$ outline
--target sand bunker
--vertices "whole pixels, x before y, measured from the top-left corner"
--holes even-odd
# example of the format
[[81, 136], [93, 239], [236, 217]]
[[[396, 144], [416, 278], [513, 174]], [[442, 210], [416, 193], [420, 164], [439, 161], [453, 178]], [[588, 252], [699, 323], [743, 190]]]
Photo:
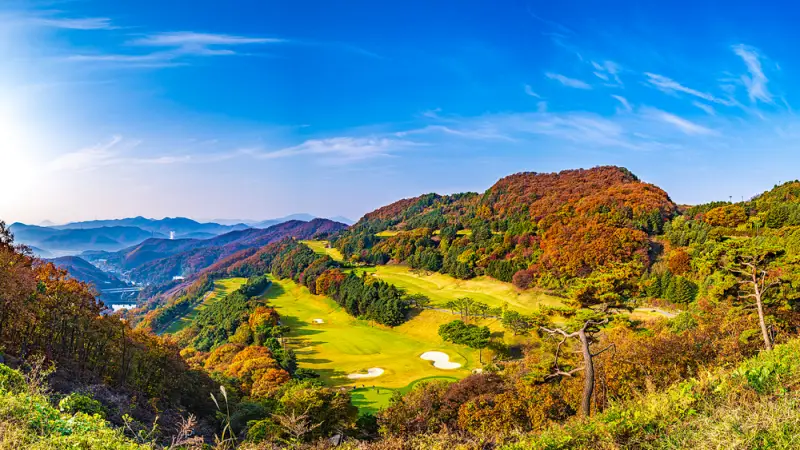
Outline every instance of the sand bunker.
[[374, 378], [379, 376], [384, 373], [384, 369], [380, 368], [369, 368], [366, 374], [360, 373], [356, 373], [347, 375], [347, 378], [352, 379], [357, 379]]
[[323, 324], [324, 322], [324, 320], [322, 319], [316, 318], [318, 319], [313, 319], [313, 323], [316, 324]]
[[460, 368], [461, 364], [449, 361], [449, 357], [446, 353], [435, 351], [424, 352], [420, 357], [424, 360], [433, 361], [433, 366], [440, 369], [451, 370]]

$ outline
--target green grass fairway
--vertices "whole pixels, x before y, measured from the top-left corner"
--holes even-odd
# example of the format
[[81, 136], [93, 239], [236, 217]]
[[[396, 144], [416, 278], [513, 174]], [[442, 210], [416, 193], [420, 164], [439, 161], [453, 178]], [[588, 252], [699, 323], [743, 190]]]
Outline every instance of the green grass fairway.
[[539, 305], [557, 306], [562, 304], [562, 299], [545, 293], [530, 290], [522, 292], [509, 283], [502, 282], [485, 276], [467, 280], [461, 280], [439, 273], [414, 273], [409, 267], [396, 265], [388, 265], [364, 269], [357, 269], [375, 273], [376, 277], [405, 290], [409, 293], [419, 293], [428, 296], [434, 304], [442, 304], [460, 297], [469, 297], [487, 304], [493, 307], [502, 307], [504, 303], [508, 303], [508, 308], [524, 313], [529, 313], [537, 310]]
[[339, 250], [335, 248], [328, 248], [329, 243], [328, 241], [314, 240], [304, 240], [300, 242], [306, 245], [312, 249], [316, 253], [322, 255], [327, 255], [336, 261], [343, 261], [343, 256]]
[[205, 294], [204, 300], [193, 308], [188, 311], [185, 315], [173, 321], [161, 334], [166, 333], [171, 334], [179, 331], [190, 325], [199, 312], [207, 306], [217, 300], [226, 296], [240, 287], [247, 282], [247, 278], [230, 278], [216, 281], [215, 288], [212, 292]]
[[352, 404], [359, 408], [360, 414], [365, 414], [367, 413], [374, 414], [388, 407], [391, 399], [395, 392], [399, 392], [404, 394], [410, 391], [421, 382], [438, 380], [455, 382], [459, 379], [452, 377], [428, 377], [417, 380], [402, 388], [394, 389], [376, 386], [374, 387], [358, 388], [351, 391]]
[[[312, 295], [305, 287], [299, 286], [290, 280], [276, 280], [262, 297], [279, 311], [282, 322], [291, 328], [289, 336], [292, 346], [297, 354], [300, 367], [312, 369], [319, 373], [323, 382], [331, 386], [378, 386], [392, 388], [402, 388], [421, 378], [441, 376], [459, 378], [467, 376], [473, 368], [478, 367], [478, 352], [463, 346], [444, 343], [438, 335], [438, 326], [455, 319], [452, 314], [429, 310], [423, 311], [401, 326], [389, 328], [353, 318], [328, 297]], [[426, 351], [442, 351], [450, 356], [451, 360], [462, 364], [462, 368], [455, 370], [444, 370], [433, 367], [432, 363], [418, 357]], [[384, 375], [374, 378], [353, 380], [347, 379], [348, 374], [362, 372], [374, 367], [385, 369]], [[314, 324], [313, 319], [322, 319], [326, 323]], [[498, 329], [499, 325], [491, 322], [492, 329]]]

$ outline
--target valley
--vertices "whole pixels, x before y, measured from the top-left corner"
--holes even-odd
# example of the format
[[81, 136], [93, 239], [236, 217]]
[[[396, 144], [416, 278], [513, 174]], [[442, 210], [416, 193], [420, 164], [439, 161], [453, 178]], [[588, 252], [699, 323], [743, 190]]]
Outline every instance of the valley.
[[[367, 448], [411, 438], [417, 450], [444, 439], [467, 448], [539, 448], [552, 435], [563, 441], [589, 435], [589, 449], [611, 437], [626, 444], [663, 439], [662, 427], [680, 427], [694, 420], [680, 414], [717, 414], [731, 403], [704, 389], [731, 389], [738, 396], [748, 389], [737, 380], [762, 380], [762, 363], [774, 368], [769, 383], [786, 393], [785, 372], [797, 369], [770, 362], [771, 353], [797, 346], [794, 275], [800, 271], [800, 182], [785, 183], [741, 205], [722, 202], [686, 207], [676, 206], [665, 192], [621, 168], [601, 167], [553, 174], [519, 173], [500, 180], [483, 194], [421, 195], [376, 209], [351, 226], [327, 220], [290, 221], [264, 228], [235, 230], [207, 239], [150, 239], [115, 252], [97, 251], [44, 264], [13, 246], [0, 245], [0, 256], [14, 264], [0, 265], [12, 302], [0, 296], [0, 342], [14, 355], [25, 353], [32, 342], [39, 348], [57, 347], [62, 374], [55, 387], [82, 380], [77, 369], [102, 378], [115, 397], [100, 391], [97, 402], [134, 417], [143, 428], [150, 406], [120, 406], [114, 399], [137, 394], [174, 415], [178, 407], [199, 415], [209, 429], [230, 430], [243, 442], [281, 446], [292, 439], [305, 450], [345, 430], [350, 444]], [[104, 285], [106, 293], [135, 291], [137, 307], [113, 314], [102, 313], [90, 288]], [[651, 416], [657, 424], [638, 423], [621, 435], [611, 424], [615, 414], [627, 421]], [[697, 403], [706, 411], [644, 414], [641, 408], [693, 408]], [[744, 307], [742, 301], [767, 295], [761, 309]], [[718, 372], [731, 381], [721, 388], [714, 383]], [[741, 275], [755, 266], [762, 272], [753, 279]], [[755, 382], [760, 396], [774, 391]], [[114, 274], [142, 283], [130, 286]]]

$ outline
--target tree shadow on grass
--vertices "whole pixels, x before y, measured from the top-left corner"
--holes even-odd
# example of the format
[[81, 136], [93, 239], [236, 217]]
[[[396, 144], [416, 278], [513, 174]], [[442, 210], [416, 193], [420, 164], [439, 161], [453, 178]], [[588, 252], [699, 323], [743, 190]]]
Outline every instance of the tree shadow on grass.
[[358, 408], [361, 415], [366, 414], [375, 414], [386, 408], [389, 404], [391, 399], [396, 391], [394, 389], [378, 387], [370, 387], [366, 388], [351, 389], [351, 403]]
[[281, 296], [286, 293], [286, 290], [280, 285], [274, 282], [274, 279], [273, 281], [263, 294], [259, 297], [263, 300], [269, 301], [270, 300]]
[[406, 317], [407, 321], [411, 321], [412, 320], [420, 315], [422, 311], [421, 309], [414, 308], [409, 311], [409, 312]]
[[332, 369], [311, 369], [318, 373], [323, 379], [330, 380], [330, 385], [345, 385], [350, 383], [354, 383], [353, 380], [349, 380], [346, 373], [340, 370]]
[[503, 339], [505, 332], [503, 331], [494, 331], [496, 332], [492, 332], [490, 336], [493, 338]]
[[332, 360], [323, 358], [303, 358], [302, 357], [298, 358], [299, 363], [314, 364], [325, 364], [333, 362]]

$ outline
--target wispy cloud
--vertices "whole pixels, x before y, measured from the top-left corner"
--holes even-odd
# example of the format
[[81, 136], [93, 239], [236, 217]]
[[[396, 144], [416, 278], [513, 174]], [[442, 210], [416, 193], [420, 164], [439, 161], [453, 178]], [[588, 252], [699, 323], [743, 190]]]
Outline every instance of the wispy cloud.
[[187, 64], [186, 59], [190, 57], [228, 56], [239, 54], [238, 47], [248, 45], [263, 45], [283, 43], [288, 41], [282, 39], [274, 38], [238, 36], [237, 35], [187, 32], [165, 32], [163, 33], [154, 33], [134, 38], [125, 44], [131, 47], [140, 47], [155, 50], [145, 53], [115, 53], [81, 54], [71, 55], [67, 59], [73, 61], [108, 63], [133, 67], [167, 67]]
[[583, 81], [576, 79], [570, 78], [560, 74], [549, 72], [548, 71], [545, 75], [547, 78], [558, 81], [563, 85], [568, 87], [587, 90], [592, 88], [590, 85]]
[[412, 130], [398, 132], [394, 134], [399, 137], [405, 137], [413, 135], [421, 135], [433, 133], [439, 133], [467, 139], [480, 140], [496, 140], [514, 142], [515, 139], [501, 133], [491, 125], [487, 124], [476, 124], [469, 129], [458, 129], [441, 125], [429, 125], [423, 128]]
[[773, 103], [773, 98], [767, 88], [768, 79], [763, 72], [758, 50], [752, 47], [741, 44], [732, 46], [734, 52], [745, 62], [750, 76], [744, 75], [741, 78], [747, 90], [751, 102], [761, 101], [765, 103]]
[[205, 163], [216, 162], [237, 156], [242, 152], [194, 155], [189, 154], [175, 155], [153, 155], [143, 156], [130, 154], [134, 149], [138, 149], [142, 145], [142, 140], [127, 139], [117, 135], [107, 141], [72, 152], [66, 153], [53, 160], [46, 167], [51, 172], [83, 172], [111, 166], [164, 165], [183, 163]]
[[138, 38], [129, 42], [130, 45], [157, 47], [166, 47], [196, 49], [205, 49], [218, 46], [234, 46], [250, 44], [257, 44], [278, 43], [287, 42], [283, 39], [271, 38], [249, 37], [223, 34], [201, 33], [185, 31], [183, 32], [169, 32], [155, 33]]
[[620, 69], [619, 65], [612, 61], [607, 60], [601, 63], [593, 61], [591, 63], [595, 70], [594, 75], [606, 82], [606, 85], [612, 87], [622, 87], [623, 84], [619, 76]]
[[117, 29], [118, 27], [114, 26], [110, 18], [102, 17], [88, 17], [82, 18], [58, 17], [53, 14], [45, 14], [27, 18], [27, 22], [31, 24], [47, 27], [76, 30], [108, 30]]
[[699, 108], [707, 113], [707, 114], [712, 115], [716, 115], [716, 113], [715, 109], [711, 106], [697, 101], [693, 101], [692, 103], [695, 107]]
[[631, 106], [626, 98], [618, 95], [612, 95], [612, 97], [620, 102], [625, 111], [629, 112], [633, 110]]
[[550, 20], [545, 19], [537, 15], [528, 7], [527, 11], [530, 16], [535, 20], [551, 28], [557, 29], [560, 32], [566, 34], [574, 34], [574, 32], [569, 28], [561, 23]]
[[724, 99], [718, 98], [711, 94], [699, 91], [685, 86], [663, 75], [646, 72], [647, 82], [650, 85], [666, 93], [671, 94], [678, 92], [684, 93], [712, 102], [729, 106], [733, 106], [737, 103], [731, 99]]
[[321, 161], [330, 164], [342, 164], [381, 157], [388, 157], [401, 150], [418, 144], [410, 141], [380, 137], [335, 137], [333, 138], [308, 140], [298, 145], [273, 151], [259, 152], [249, 152], [251, 156], [261, 159], [273, 159], [306, 156], [322, 157]]
[[134, 148], [139, 145], [138, 141], [125, 142], [121, 136], [113, 136], [108, 142], [96, 144], [96, 145], [61, 155], [49, 163], [48, 168], [52, 171], [80, 171], [89, 170], [113, 164], [113, 162], [123, 151]]
[[526, 84], [525, 86], [524, 84], [524, 92], [531, 97], [540, 98], [542, 97], [536, 93], [532, 88], [530, 85]]
[[656, 109], [648, 108], [644, 112], [656, 118], [677, 128], [686, 135], [709, 135], [718, 134], [713, 130], [678, 116], [667, 112]]

